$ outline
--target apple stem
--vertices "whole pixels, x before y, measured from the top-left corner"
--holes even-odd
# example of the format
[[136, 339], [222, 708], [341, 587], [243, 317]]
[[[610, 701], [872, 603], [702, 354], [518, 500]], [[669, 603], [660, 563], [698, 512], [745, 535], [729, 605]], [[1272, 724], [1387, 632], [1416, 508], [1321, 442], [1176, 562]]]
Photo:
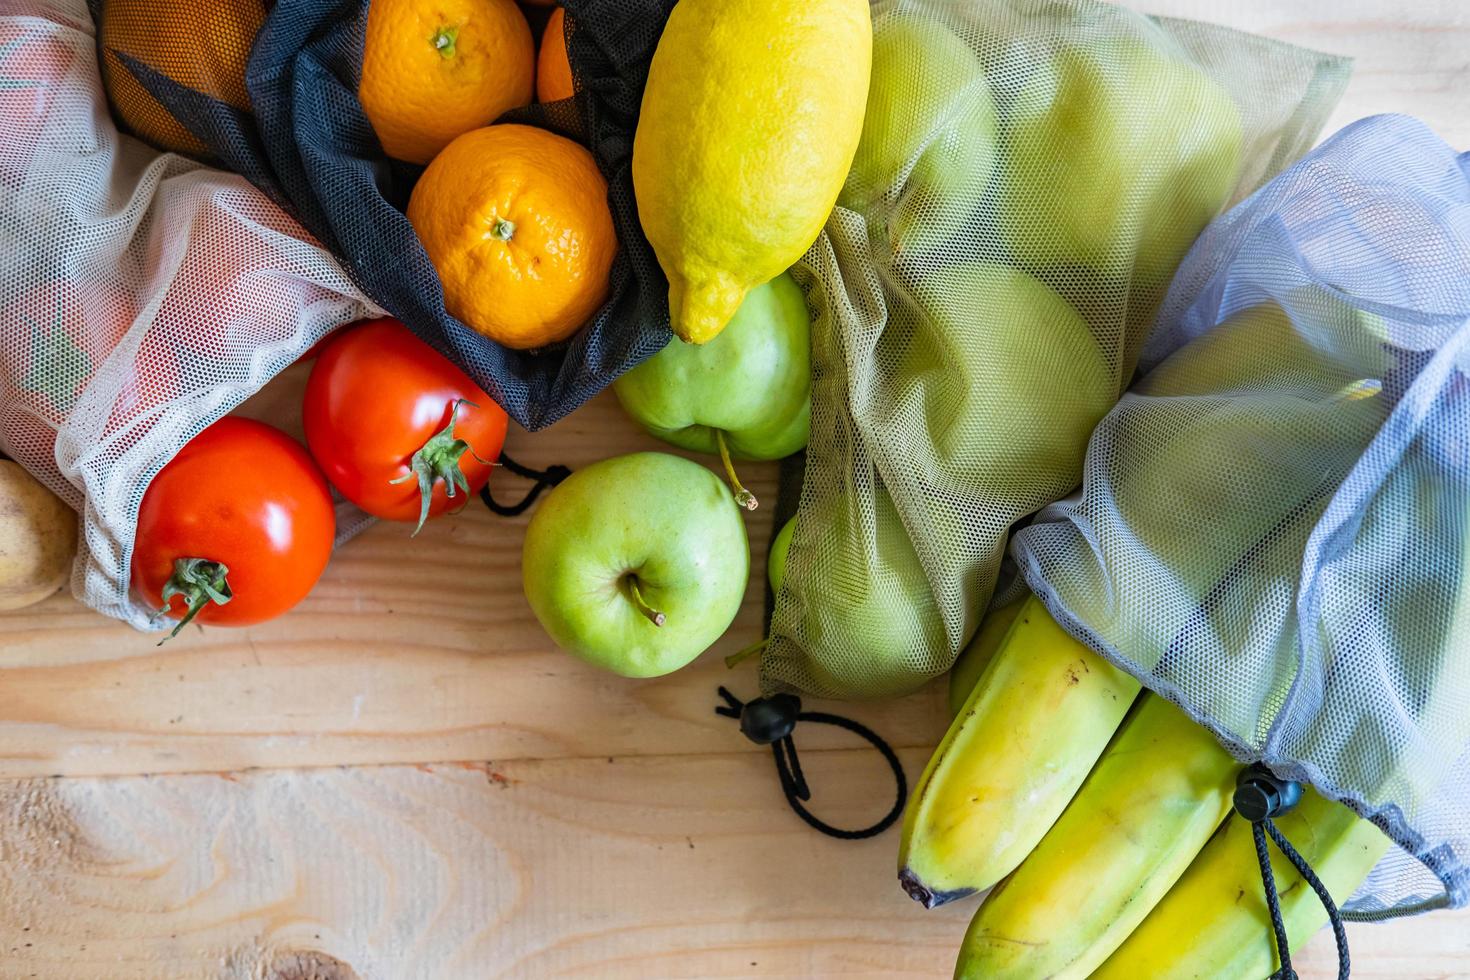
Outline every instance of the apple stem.
[[653, 608], [643, 599], [636, 577], [629, 576], [628, 581], [629, 594], [633, 603], [640, 613], [644, 616], [656, 627], [662, 627], [666, 621], [666, 617], [664, 613]]
[[715, 429], [715, 435], [720, 457], [724, 466], [730, 483], [734, 492], [737, 505], [747, 510], [755, 510], [758, 506], [758, 501], [754, 494], [744, 488], [739, 479], [731, 458], [723, 430]]
[[725, 659], [726, 669], [732, 669], [751, 657], [762, 654], [768, 645], [768, 639], [763, 639], [729, 655]]

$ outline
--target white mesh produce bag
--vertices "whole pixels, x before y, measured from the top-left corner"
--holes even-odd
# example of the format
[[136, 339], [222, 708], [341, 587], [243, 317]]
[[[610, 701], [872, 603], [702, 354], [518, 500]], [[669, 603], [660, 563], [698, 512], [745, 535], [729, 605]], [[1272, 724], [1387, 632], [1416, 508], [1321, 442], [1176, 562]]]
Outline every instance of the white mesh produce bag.
[[1147, 16], [1090, 0], [889, 0], [874, 4], [873, 72], [865, 127], [851, 173], [823, 236], [793, 271], [814, 309], [811, 435], [800, 507], [761, 670], [764, 689], [867, 699], [906, 693], [948, 668], [972, 635], [993, 589], [1011, 525], [1078, 486], [1087, 437], [1127, 384], [1158, 303], [1193, 239], [1219, 211], [1249, 192], [1310, 146], [1349, 75], [1346, 60], [1209, 25]]
[[1370, 918], [1470, 902], [1470, 154], [1458, 155], [1415, 119], [1382, 115], [1351, 125], [1213, 224], [1183, 262], [1140, 363], [1146, 373], [1098, 427], [1088, 447], [1082, 493], [1045, 511], [1013, 540], [1013, 553], [1028, 583], [1069, 630], [1209, 727], [1242, 761], [1263, 761], [1280, 776], [1305, 781], [1371, 819], [1398, 844], [1344, 909], [1352, 916]]
[[0, 446], [81, 512], [83, 532], [72, 590], [88, 605], [142, 628], [151, 612], [129, 597], [128, 576], [137, 512], [149, 479], [195, 434], [239, 404], [339, 324], [376, 314], [376, 309], [346, 278], [333, 258], [264, 196], [242, 179], [174, 155], [163, 155], [116, 131], [100, 83], [92, 21], [82, 0], [0, 0]]

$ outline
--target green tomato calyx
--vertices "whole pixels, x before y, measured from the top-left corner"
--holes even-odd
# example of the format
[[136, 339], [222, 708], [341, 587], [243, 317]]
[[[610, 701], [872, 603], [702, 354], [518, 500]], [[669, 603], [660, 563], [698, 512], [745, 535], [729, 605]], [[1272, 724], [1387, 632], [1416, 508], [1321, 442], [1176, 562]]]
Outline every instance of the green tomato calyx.
[[177, 623], [169, 635], [159, 642], [159, 646], [176, 635], [204, 608], [211, 603], [225, 605], [234, 597], [227, 577], [229, 569], [223, 563], [201, 558], [180, 558], [174, 560], [174, 572], [164, 585], [161, 595], [162, 605], [150, 618], [150, 624], [157, 624], [170, 613], [174, 596], [185, 597], [187, 612]]
[[747, 510], [755, 510], [759, 505], [757, 498], [741, 484], [731, 458], [727, 444], [724, 431], [720, 429], [715, 429], [714, 433], [720, 457], [735, 496], [735, 501], [737, 505]]
[[643, 597], [638, 582], [636, 575], [630, 573], [625, 577], [628, 593], [630, 600], [642, 615], [656, 627], [662, 627], [666, 621], [666, 615], [662, 612], [651, 607]]
[[469, 491], [467, 479], [461, 467], [462, 458], [467, 451], [476, 461], [488, 466], [493, 464], [478, 455], [468, 442], [455, 436], [453, 432], [461, 406], [480, 407], [464, 398], [454, 401], [449, 421], [445, 428], [433, 435], [409, 460], [410, 472], [388, 482], [398, 484], [416, 478], [421, 498], [421, 507], [418, 522], [412, 536], [416, 536], [427, 520], [436, 483], [443, 480], [447, 498], [453, 499], [459, 491], [463, 491], [468, 499]]

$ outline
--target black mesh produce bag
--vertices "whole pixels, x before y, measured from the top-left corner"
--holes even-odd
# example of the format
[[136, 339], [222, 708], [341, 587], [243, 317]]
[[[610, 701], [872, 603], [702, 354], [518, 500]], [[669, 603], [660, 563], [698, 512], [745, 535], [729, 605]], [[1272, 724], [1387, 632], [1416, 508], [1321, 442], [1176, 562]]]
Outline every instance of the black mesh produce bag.
[[[609, 186], [609, 201], [621, 248], [612, 268], [610, 298], [587, 325], [565, 342], [536, 352], [511, 350], [477, 333], [446, 312], [440, 280], [403, 212], [421, 168], [387, 159], [357, 97], [369, 2], [365, 0], [279, 0], [267, 11], [251, 52], [246, 75], [249, 111], [226, 92], [182, 85], [169, 65], [147, 64], [105, 44], [99, 53], [105, 69], [126, 70], [167, 113], [198, 139], [208, 157], [247, 178], [301, 222], [340, 261], [356, 286], [426, 341], [459, 364], [521, 424], [531, 430], [551, 424], [584, 403], [624, 371], [661, 348], [669, 338], [666, 281], [639, 226], [631, 179], [632, 139], [649, 62], [673, 0], [566, 0], [567, 49], [578, 91], [574, 99], [514, 111], [505, 120], [541, 125], [588, 145]], [[208, 79], [209, 50], [189, 52], [198, 76]], [[256, 15], [261, 0], [235, 0], [247, 21]], [[109, 15], [109, 0], [90, 0], [100, 26]]]

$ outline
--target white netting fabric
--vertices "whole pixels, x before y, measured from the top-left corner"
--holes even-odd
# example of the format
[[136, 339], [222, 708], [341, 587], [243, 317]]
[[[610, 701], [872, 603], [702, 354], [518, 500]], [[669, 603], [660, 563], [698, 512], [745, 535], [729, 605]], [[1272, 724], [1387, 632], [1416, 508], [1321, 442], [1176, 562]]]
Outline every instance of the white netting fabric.
[[1045, 510], [1012, 544], [1023, 575], [1066, 627], [1212, 729], [1244, 761], [1262, 760], [1283, 776], [1306, 780], [1378, 823], [1398, 844], [1345, 908], [1362, 918], [1470, 901], [1470, 154], [1458, 155], [1419, 121], [1380, 115], [1343, 130], [1210, 227], [1182, 265], [1141, 362], [1146, 373], [1096, 430], [1089, 446], [1081, 494]]
[[83, 533], [72, 589], [87, 605], [142, 627], [149, 612], [128, 595], [128, 573], [137, 509], [149, 480], [192, 436], [243, 401], [335, 327], [378, 311], [349, 281], [328, 252], [246, 181], [174, 155], [161, 154], [116, 131], [100, 86], [93, 24], [83, 0], [0, 0], [0, 446], [81, 512]]
[[1347, 78], [1346, 61], [1209, 25], [1149, 18], [1090, 0], [891, 0], [874, 4], [874, 64], [868, 118], [851, 175], [824, 234], [794, 271], [814, 308], [812, 429], [799, 515], [762, 667], [763, 686], [827, 696], [880, 697], [903, 693], [947, 669], [973, 633], [993, 589], [1011, 525], [1077, 486], [1088, 435], [1126, 386], [1148, 326], [1180, 259], [1206, 222], [1308, 148]]

